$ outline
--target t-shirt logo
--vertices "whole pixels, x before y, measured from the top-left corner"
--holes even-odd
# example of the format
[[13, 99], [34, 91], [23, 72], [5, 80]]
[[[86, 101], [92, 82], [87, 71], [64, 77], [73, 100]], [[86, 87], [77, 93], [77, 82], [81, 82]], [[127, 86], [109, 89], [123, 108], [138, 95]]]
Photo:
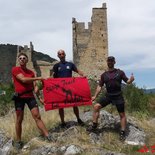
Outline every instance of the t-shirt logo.
[[58, 67], [58, 70], [62, 69], [60, 68], [62, 67]]
[[66, 66], [67, 69], [70, 69], [70, 66]]

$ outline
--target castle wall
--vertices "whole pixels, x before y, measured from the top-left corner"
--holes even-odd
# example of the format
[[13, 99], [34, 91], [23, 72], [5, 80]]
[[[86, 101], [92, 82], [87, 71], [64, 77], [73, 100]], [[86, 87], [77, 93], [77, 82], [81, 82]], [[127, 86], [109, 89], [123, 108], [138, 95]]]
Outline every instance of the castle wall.
[[11, 71], [13, 66], [18, 66], [18, 54], [21, 52], [23, 52], [28, 55], [28, 59], [29, 59], [27, 66], [27, 67], [35, 72], [37, 76], [41, 76], [45, 78], [50, 77], [51, 69], [56, 61], [56, 60], [47, 55], [40, 52], [38, 52], [34, 51], [33, 46], [31, 41], [30, 44], [30, 49], [26, 44], [24, 47], [15, 45], [11, 45], [9, 44], [5, 45], [1, 44], [0, 47], [0, 82], [5, 83], [12, 82], [12, 75]]
[[4, 82], [7, 83], [12, 81], [11, 70], [12, 70], [12, 66], [15, 66], [16, 64], [17, 48], [17, 46], [16, 45], [12, 45], [9, 44], [5, 45], [1, 45], [0, 48], [0, 82]]
[[108, 41], [107, 22], [107, 11], [105, 2], [101, 8], [93, 8], [92, 13], [91, 21], [88, 25], [88, 29], [85, 28], [85, 24], [81, 22], [77, 22], [75, 18], [72, 19], [73, 39], [73, 60], [77, 67], [85, 73], [85, 75], [96, 77], [100, 77], [100, 74], [107, 68], [106, 63], [106, 59], [108, 55]]

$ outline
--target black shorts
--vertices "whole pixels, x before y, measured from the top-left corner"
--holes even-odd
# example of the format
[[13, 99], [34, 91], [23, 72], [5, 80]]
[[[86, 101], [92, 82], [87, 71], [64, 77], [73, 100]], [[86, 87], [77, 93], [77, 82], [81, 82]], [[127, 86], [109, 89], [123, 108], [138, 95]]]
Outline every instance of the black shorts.
[[103, 107], [107, 106], [108, 104], [112, 104], [116, 106], [118, 112], [121, 113], [125, 111], [125, 105], [124, 107], [125, 102], [123, 96], [121, 95], [117, 96], [111, 96], [113, 97], [109, 96], [102, 97], [96, 102], [98, 103]]
[[23, 111], [26, 103], [31, 111], [34, 107], [38, 107], [38, 105], [35, 98], [20, 98], [16, 100], [15, 101], [15, 110], [17, 111], [21, 110], [19, 111]]

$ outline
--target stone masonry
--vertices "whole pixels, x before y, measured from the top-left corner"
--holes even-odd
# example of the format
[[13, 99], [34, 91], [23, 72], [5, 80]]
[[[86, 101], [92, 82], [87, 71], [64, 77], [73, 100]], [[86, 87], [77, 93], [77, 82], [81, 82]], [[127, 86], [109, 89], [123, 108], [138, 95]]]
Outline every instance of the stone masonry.
[[80, 70], [82, 70], [85, 74], [86, 75], [93, 77], [99, 78], [102, 73], [106, 70], [107, 66], [106, 65], [106, 59], [108, 55], [108, 41], [107, 22], [107, 12], [106, 3], [103, 3], [102, 7], [100, 8], [93, 8], [92, 13], [91, 22], [88, 23], [88, 29], [85, 28], [85, 23], [81, 22], [77, 22], [75, 17], [72, 20], [73, 40], [73, 60], [74, 62]]

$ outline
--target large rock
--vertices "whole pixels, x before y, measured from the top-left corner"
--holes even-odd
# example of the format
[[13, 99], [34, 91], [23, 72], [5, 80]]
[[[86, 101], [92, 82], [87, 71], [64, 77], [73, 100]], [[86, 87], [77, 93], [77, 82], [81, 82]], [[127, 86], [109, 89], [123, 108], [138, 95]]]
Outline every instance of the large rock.
[[0, 155], [5, 155], [9, 154], [10, 151], [12, 147], [12, 139], [8, 138], [5, 133], [6, 132], [0, 131]]
[[[103, 135], [100, 133], [102, 133], [106, 130], [114, 130], [119, 133], [120, 123], [120, 118], [118, 116], [114, 116], [106, 111], [102, 110], [100, 113], [99, 125], [97, 130], [99, 131], [96, 133], [90, 133], [90, 137], [92, 142], [95, 143], [99, 143], [97, 142], [103, 141]], [[125, 142], [126, 143], [132, 145], [144, 145], [145, 143], [146, 136], [145, 132], [136, 125], [135, 120], [134, 122], [131, 118], [128, 120], [127, 127], [127, 136]], [[92, 112], [86, 112], [82, 117], [83, 120], [87, 122], [91, 122], [92, 120]]]

